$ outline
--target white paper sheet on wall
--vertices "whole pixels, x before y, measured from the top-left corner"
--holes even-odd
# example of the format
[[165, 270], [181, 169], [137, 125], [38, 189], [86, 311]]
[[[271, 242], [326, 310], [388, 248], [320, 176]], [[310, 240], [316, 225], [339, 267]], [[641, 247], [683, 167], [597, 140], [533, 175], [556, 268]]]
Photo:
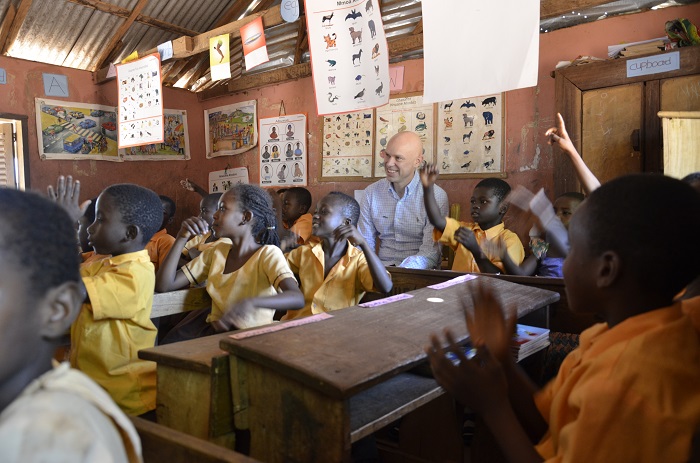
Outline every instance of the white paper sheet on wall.
[[539, 0], [501, 0], [497, 2], [477, 2], [458, 0], [422, 0], [425, 86], [423, 99], [425, 103], [464, 98], [474, 95], [492, 94], [537, 85], [539, 49]]

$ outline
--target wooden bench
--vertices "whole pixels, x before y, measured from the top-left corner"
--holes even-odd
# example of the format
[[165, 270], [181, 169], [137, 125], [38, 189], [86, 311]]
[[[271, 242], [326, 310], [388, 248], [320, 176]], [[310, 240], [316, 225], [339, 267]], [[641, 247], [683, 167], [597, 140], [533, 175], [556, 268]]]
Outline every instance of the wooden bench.
[[161, 425], [136, 417], [130, 417], [140, 437], [144, 463], [190, 463], [194, 462], [201, 463], [254, 463], [258, 461], [234, 451]]
[[211, 299], [204, 287], [199, 287], [195, 288], [190, 288], [169, 292], [154, 294], [152, 309], [151, 318], [156, 318], [211, 307]]

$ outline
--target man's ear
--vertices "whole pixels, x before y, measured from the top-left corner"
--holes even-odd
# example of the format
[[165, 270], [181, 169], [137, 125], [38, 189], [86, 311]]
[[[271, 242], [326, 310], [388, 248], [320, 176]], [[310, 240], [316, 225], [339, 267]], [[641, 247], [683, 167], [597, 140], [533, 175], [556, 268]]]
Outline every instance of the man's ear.
[[86, 292], [85, 288], [81, 282], [69, 281], [50, 289], [45, 295], [40, 302], [41, 321], [40, 332], [41, 336], [46, 339], [52, 340], [60, 338], [65, 335], [68, 330], [75, 319], [82, 305], [86, 298]]
[[598, 288], [607, 288], [617, 281], [621, 274], [622, 266], [622, 261], [620, 255], [613, 251], [606, 251], [597, 258], [596, 263], [596, 284]]

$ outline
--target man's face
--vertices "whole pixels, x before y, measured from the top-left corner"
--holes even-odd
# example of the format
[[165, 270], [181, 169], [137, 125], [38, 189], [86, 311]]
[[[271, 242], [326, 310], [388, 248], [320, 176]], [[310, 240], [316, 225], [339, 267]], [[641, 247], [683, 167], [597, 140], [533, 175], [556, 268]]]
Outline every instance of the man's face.
[[422, 150], [420, 145], [411, 140], [406, 137], [403, 138], [395, 136], [389, 142], [385, 150], [381, 151], [385, 162], [386, 179], [395, 184], [401, 187], [406, 186], [413, 179], [416, 169], [422, 160]]

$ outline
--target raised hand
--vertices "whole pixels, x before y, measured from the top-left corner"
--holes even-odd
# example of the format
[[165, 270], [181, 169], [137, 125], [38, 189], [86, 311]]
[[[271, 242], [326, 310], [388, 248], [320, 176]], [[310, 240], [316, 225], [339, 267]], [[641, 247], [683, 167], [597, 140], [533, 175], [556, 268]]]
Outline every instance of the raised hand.
[[565, 126], [564, 120], [560, 113], [557, 113], [557, 125], [548, 129], [544, 134], [550, 138], [548, 142], [550, 145], [557, 144], [563, 150], [567, 152], [577, 152], [570, 138]]
[[48, 185], [47, 192], [48, 198], [55, 202], [66, 210], [72, 219], [76, 221], [83, 216], [87, 208], [91, 204], [91, 200], [87, 200], [80, 204], [80, 183], [78, 180], [74, 181], [71, 175], [65, 177], [60, 175], [57, 180], [57, 185], [55, 189], [52, 185]]
[[419, 170], [419, 174], [421, 182], [423, 187], [427, 188], [434, 185], [439, 175], [439, 170], [436, 164], [431, 164], [425, 163]]
[[182, 222], [180, 230], [178, 233], [178, 237], [188, 239], [196, 235], [200, 235], [209, 232], [209, 225], [206, 221], [199, 217], [195, 216], [187, 219]]
[[[515, 332], [516, 318], [514, 310], [507, 310], [508, 314], [504, 313], [506, 309], [493, 291], [485, 285], [477, 285], [475, 289], [461, 299], [466, 322], [470, 337], [473, 345], [486, 345], [492, 354], [502, 363], [510, 361], [510, 343]], [[472, 301], [471, 306], [465, 302], [470, 296]]]

